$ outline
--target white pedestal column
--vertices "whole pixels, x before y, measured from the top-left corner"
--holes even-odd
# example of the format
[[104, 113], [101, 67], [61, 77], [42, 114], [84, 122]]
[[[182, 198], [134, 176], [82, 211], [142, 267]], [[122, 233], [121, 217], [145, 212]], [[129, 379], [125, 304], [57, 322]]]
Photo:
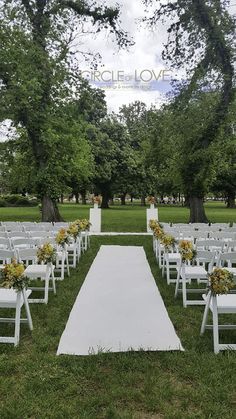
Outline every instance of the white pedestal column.
[[91, 222], [90, 232], [97, 232], [95, 233], [101, 232], [101, 209], [99, 208], [90, 208], [90, 224]]
[[150, 208], [146, 210], [147, 227], [147, 232], [151, 232], [152, 231], [149, 227], [149, 221], [153, 219], [158, 220], [158, 209], [153, 206], [153, 207]]

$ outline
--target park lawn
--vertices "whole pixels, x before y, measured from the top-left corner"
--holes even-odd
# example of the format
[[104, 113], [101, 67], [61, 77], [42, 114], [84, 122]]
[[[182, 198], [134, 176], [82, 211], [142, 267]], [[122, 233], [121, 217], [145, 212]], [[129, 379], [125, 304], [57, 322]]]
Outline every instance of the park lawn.
[[[133, 205], [128, 204], [127, 206], [115, 205], [110, 207], [110, 209], [102, 210], [102, 231], [127, 232], [142, 232], [146, 231], [146, 209], [137, 204]], [[17, 207], [15, 208], [0, 208], [0, 221], [40, 221], [40, 216], [38, 207], [23, 208]], [[223, 202], [211, 202], [205, 204], [206, 211], [209, 221], [214, 222], [236, 222], [236, 210], [226, 208]], [[176, 223], [182, 222], [188, 222], [189, 214], [189, 209], [183, 207], [162, 205], [158, 207], [160, 221]], [[89, 218], [89, 205], [64, 204], [59, 206], [61, 214], [66, 221], [72, 221], [79, 218]]]
[[[70, 277], [57, 284], [57, 296], [50, 295], [49, 305], [31, 305], [34, 328], [32, 336], [26, 325], [22, 325], [20, 344], [18, 348], [8, 345], [0, 344], [0, 419], [85, 418], [98, 419], [102, 418], [117, 419], [199, 418], [230, 419], [235, 417], [236, 391], [236, 353], [230, 351], [214, 356], [213, 351], [212, 333], [208, 330], [203, 337], [198, 336], [204, 307], [189, 307], [183, 310], [181, 298], [174, 300], [174, 285], [166, 286], [166, 280], [162, 279], [153, 254], [151, 237], [143, 236], [107, 237], [92, 237], [90, 249], [82, 256], [79, 266]], [[90, 266], [101, 244], [138, 245], [144, 246], [151, 268], [173, 323], [186, 352], [150, 352], [106, 353], [88, 356], [56, 356], [58, 343], [79, 290]], [[228, 331], [223, 333], [223, 339], [236, 340], [236, 331]], [[0, 316], [7, 314], [0, 311]]]

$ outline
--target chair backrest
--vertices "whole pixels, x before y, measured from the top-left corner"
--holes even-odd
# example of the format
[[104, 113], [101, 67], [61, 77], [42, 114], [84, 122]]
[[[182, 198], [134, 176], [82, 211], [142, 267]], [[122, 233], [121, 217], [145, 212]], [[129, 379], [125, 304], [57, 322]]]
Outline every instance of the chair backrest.
[[29, 248], [25, 249], [21, 248], [17, 248], [17, 254], [19, 262], [24, 262], [27, 267], [30, 263], [35, 264], [37, 263], [37, 248]]
[[43, 238], [48, 236], [48, 232], [46, 231], [41, 231], [35, 230], [37, 231], [29, 231], [29, 236], [32, 238]]
[[216, 250], [223, 251], [225, 244], [225, 242], [220, 240], [216, 240], [212, 239], [204, 240], [197, 239], [195, 245], [196, 249], [203, 250], [209, 250], [213, 251]]
[[209, 235], [210, 238], [214, 238], [214, 239], [218, 240], [220, 239], [225, 241], [232, 240], [236, 239], [236, 232], [229, 232], [228, 230], [226, 231], [214, 232], [210, 232]]
[[7, 231], [3, 232], [5, 231], [0, 231], [0, 237], [3, 238], [8, 238], [8, 235]]
[[236, 251], [236, 240], [231, 240], [227, 242], [227, 250], [228, 252], [232, 252]]
[[17, 247], [28, 248], [32, 247], [32, 244], [31, 239], [27, 238], [13, 238], [12, 240], [11, 238], [12, 247], [15, 248]]
[[6, 238], [0, 237], [0, 248], [5, 249], [11, 250], [11, 244], [9, 238]]
[[7, 231], [21, 231], [23, 230], [23, 226], [18, 222], [4, 222], [6, 223], [2, 223], [6, 230]]
[[197, 239], [202, 239], [206, 240], [208, 237], [208, 231], [194, 231], [192, 232], [192, 236], [196, 242]]
[[2, 263], [3, 264], [10, 263], [12, 259], [13, 259], [15, 255], [13, 250], [0, 249], [0, 260]]
[[45, 231], [44, 225], [36, 224], [30, 224], [32, 225], [28, 225], [24, 226], [25, 231]]
[[10, 231], [12, 232], [8, 232], [8, 237], [11, 238], [15, 238], [13, 239], [20, 238], [28, 238], [29, 236], [27, 232], [19, 231]]
[[227, 267], [232, 267], [233, 262], [235, 265], [236, 263], [236, 252], [226, 252], [224, 253], [223, 253], [218, 256], [217, 265], [217, 266], [222, 267], [226, 266]]
[[203, 250], [198, 250], [197, 252], [196, 261], [198, 266], [201, 265], [203, 265], [206, 269], [206, 265], [208, 265], [208, 272], [210, 272], [212, 271], [215, 260], [216, 253], [215, 251]]
[[231, 225], [228, 223], [214, 223], [209, 226], [214, 228], [212, 229], [216, 228], [217, 230], [217, 228], [221, 230], [226, 229]]
[[6, 231], [5, 226], [2, 226], [1, 224], [0, 228], [0, 232], [5, 232]]
[[206, 223], [194, 223], [190, 225], [196, 230], [203, 230], [201, 229], [205, 230], [208, 229], [209, 225]]

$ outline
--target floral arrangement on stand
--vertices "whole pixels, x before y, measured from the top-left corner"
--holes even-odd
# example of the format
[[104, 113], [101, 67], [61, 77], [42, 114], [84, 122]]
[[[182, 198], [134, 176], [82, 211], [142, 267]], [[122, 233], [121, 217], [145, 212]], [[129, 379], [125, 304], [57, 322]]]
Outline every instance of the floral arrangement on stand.
[[164, 231], [160, 224], [158, 224], [155, 228], [153, 232], [154, 235], [157, 239], [158, 240], [160, 241], [162, 239], [163, 235], [165, 235]]
[[192, 242], [188, 240], [180, 240], [179, 245], [179, 251], [181, 255], [182, 261], [182, 262], [186, 263], [185, 262], [194, 260], [196, 257], [197, 253], [193, 246]]
[[227, 269], [221, 268], [215, 268], [213, 272], [212, 273], [208, 275], [209, 281], [209, 288], [211, 291], [213, 295], [217, 295], [226, 294], [232, 289], [234, 288], [236, 284], [233, 277], [233, 274], [228, 271]]
[[23, 264], [22, 263], [18, 263], [14, 258], [11, 263], [5, 265], [2, 271], [3, 282], [1, 285], [6, 288], [12, 288], [17, 290], [18, 291], [22, 291], [23, 289], [28, 287], [29, 279], [24, 274], [25, 269]]
[[38, 248], [37, 253], [37, 260], [39, 264], [55, 263], [56, 259], [56, 251], [54, 247], [49, 243], [46, 243], [44, 244]]
[[77, 222], [72, 222], [74, 223], [70, 223], [69, 228], [67, 230], [68, 235], [74, 239], [76, 242], [76, 240], [79, 235], [80, 231], [79, 224], [78, 226]]
[[93, 204], [97, 205], [101, 205], [101, 197], [99, 196], [94, 196], [92, 199]]
[[147, 200], [148, 204], [153, 205], [156, 203], [156, 200], [154, 196], [148, 196]]
[[150, 219], [152, 220], [149, 220], [149, 227], [152, 231], [156, 230], [154, 229], [160, 225], [158, 221], [154, 219]]
[[57, 244], [63, 247], [70, 243], [71, 238], [66, 229], [65, 228], [61, 228], [58, 232], [55, 239]]
[[177, 243], [176, 239], [172, 236], [164, 233], [160, 236], [160, 242], [164, 247], [166, 252], [169, 252], [174, 249], [174, 248]]
[[90, 220], [84, 219], [79, 219], [75, 221], [74, 224], [76, 224], [78, 227], [79, 232], [82, 231], [88, 231], [91, 225], [92, 224], [88, 221]]

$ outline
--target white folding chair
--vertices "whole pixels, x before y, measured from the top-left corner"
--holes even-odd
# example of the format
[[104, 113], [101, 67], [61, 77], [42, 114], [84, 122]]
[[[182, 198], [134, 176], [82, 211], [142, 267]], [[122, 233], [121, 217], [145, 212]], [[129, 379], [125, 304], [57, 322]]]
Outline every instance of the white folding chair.
[[[201, 328], [200, 334], [202, 335], [207, 328], [213, 330], [213, 338], [214, 350], [215, 354], [218, 354], [220, 350], [236, 350], [236, 343], [221, 344], [219, 340], [219, 330], [225, 330], [236, 329], [236, 324], [219, 324], [219, 320], [218, 318], [219, 314], [236, 314], [236, 294], [218, 295], [214, 295], [211, 291], [206, 295], [204, 293], [203, 297], [206, 303]], [[211, 325], [207, 324], [209, 309], [212, 313], [212, 319], [213, 321]]]
[[[39, 279], [46, 282], [44, 287], [34, 287], [28, 286], [33, 291], [44, 291], [44, 298], [38, 299], [40, 298], [35, 298], [29, 299], [29, 303], [41, 303], [48, 304], [48, 295], [51, 290], [56, 294], [56, 288], [54, 274], [54, 267], [51, 262], [46, 265], [41, 264], [37, 264], [37, 249], [17, 249], [19, 262], [23, 262], [27, 266], [24, 272], [25, 276], [26, 276], [31, 280], [35, 280]], [[50, 279], [52, 282], [52, 288], [49, 288], [49, 283]]]
[[13, 250], [1, 249], [0, 250], [0, 269], [3, 269], [5, 265], [6, 264], [11, 263], [11, 261], [14, 257], [15, 255]]
[[176, 283], [177, 278], [171, 278], [170, 273], [174, 271], [179, 271], [181, 262], [181, 257], [180, 253], [176, 251], [170, 252], [168, 252], [164, 251], [163, 260], [163, 264], [162, 273], [164, 277], [165, 271], [166, 271], [167, 282], [168, 286], [170, 283]]
[[11, 244], [9, 238], [6, 238], [0, 237], [0, 248], [2, 249], [11, 250]]
[[218, 255], [217, 264], [218, 267], [225, 268], [229, 271], [236, 277], [236, 252], [226, 252]]
[[[15, 323], [15, 327], [14, 336], [0, 336], [0, 343], [13, 343], [15, 347], [19, 344], [20, 334], [20, 323], [28, 323], [30, 330], [33, 330], [33, 325], [31, 316], [28, 302], [28, 298], [31, 293], [31, 290], [27, 290], [23, 289], [22, 291], [18, 291], [11, 289], [0, 288], [0, 308], [15, 309], [15, 318], [0, 318], [1, 323], [5, 322], [8, 323]], [[21, 318], [21, 309], [24, 304], [27, 318], [25, 319]]]
[[[205, 251], [198, 251], [196, 259], [196, 265], [192, 264], [186, 264], [182, 262], [179, 271], [177, 278], [175, 292], [175, 297], [177, 297], [178, 293], [182, 293], [183, 305], [185, 308], [189, 305], [204, 305], [206, 301], [202, 300], [190, 300], [187, 298], [187, 294], [191, 293], [200, 293], [205, 292], [206, 286], [204, 289], [194, 288], [187, 288], [187, 283], [192, 284], [192, 280], [196, 280], [199, 285], [200, 281], [202, 283], [208, 284], [208, 274], [212, 271], [215, 260], [215, 252]], [[182, 287], [179, 286], [182, 285]]]

